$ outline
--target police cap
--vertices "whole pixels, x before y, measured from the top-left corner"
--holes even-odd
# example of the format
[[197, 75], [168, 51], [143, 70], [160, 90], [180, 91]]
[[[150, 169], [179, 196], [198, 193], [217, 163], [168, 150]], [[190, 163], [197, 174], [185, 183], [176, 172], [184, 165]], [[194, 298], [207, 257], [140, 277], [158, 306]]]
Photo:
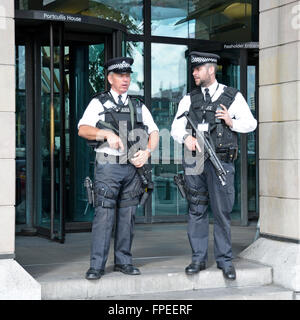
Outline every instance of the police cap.
[[104, 65], [104, 68], [106, 68], [108, 72], [123, 73], [132, 73], [131, 66], [134, 60], [132, 58], [128, 57], [117, 57], [107, 61]]
[[192, 51], [189, 55], [191, 60], [191, 65], [192, 69], [200, 65], [202, 65], [208, 63], [213, 63], [217, 64], [220, 58], [220, 56], [211, 53], [201, 52]]

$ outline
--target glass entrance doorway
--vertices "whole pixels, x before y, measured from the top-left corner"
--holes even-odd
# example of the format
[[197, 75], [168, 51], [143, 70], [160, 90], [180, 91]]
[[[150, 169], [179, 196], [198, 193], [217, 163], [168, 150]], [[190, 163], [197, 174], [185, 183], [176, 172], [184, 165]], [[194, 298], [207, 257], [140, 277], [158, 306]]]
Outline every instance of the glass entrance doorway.
[[17, 108], [17, 133], [16, 142], [17, 152], [16, 221], [20, 231], [30, 229], [53, 240], [64, 242], [64, 232], [79, 229], [84, 230], [90, 228], [94, 210], [88, 204], [83, 182], [86, 176], [93, 177], [94, 157], [94, 152], [78, 134], [77, 124], [91, 98], [97, 93], [105, 90], [106, 86], [103, 67], [104, 61], [112, 52], [112, 36], [108, 34], [76, 34], [66, 31], [63, 23], [55, 24], [48, 23], [41, 26], [38, 32], [20, 32], [20, 37], [16, 39], [17, 88], [16, 92]]
[[[83, 181], [86, 176], [93, 176], [93, 167], [94, 151], [87, 146], [85, 141], [77, 135], [77, 124], [92, 96], [96, 93], [104, 90], [105, 85], [102, 67], [104, 62], [105, 43], [73, 42], [65, 45], [63, 50], [64, 68], [61, 78], [59, 72], [60, 64], [54, 64], [54, 164], [55, 171], [54, 180], [55, 185], [54, 190], [55, 212], [54, 219], [55, 231], [63, 218], [68, 228], [74, 228], [74, 223], [79, 222], [83, 223], [92, 221], [93, 211], [86, 200], [86, 192], [83, 186]], [[49, 75], [51, 71], [48, 63], [50, 50], [49, 46], [41, 46], [41, 129], [41, 149], [40, 162], [42, 170], [40, 177], [41, 182], [41, 208], [37, 217], [37, 227], [42, 228], [47, 228], [51, 222], [51, 200], [49, 196], [51, 185], [51, 175], [49, 175], [51, 169], [50, 152], [51, 140], [49, 127], [51, 127], [53, 120], [49, 115], [50, 90], [49, 86], [50, 82]], [[55, 45], [54, 50], [54, 61], [59, 60], [60, 50]], [[63, 100], [60, 98], [60, 89], [64, 81], [64, 89]], [[63, 207], [64, 217], [60, 216], [60, 206]], [[60, 159], [60, 154], [64, 154], [64, 160]], [[60, 190], [60, 184], [64, 191]], [[61, 139], [65, 139], [64, 144]]]
[[[194, 50], [202, 51], [209, 50], [221, 55], [222, 61], [217, 77], [221, 83], [238, 88], [246, 97], [253, 113], [257, 114], [257, 64], [256, 51], [239, 49], [225, 50], [222, 43], [198, 40], [177, 42], [173, 38], [167, 43], [152, 41], [141, 42], [128, 40], [129, 36], [121, 27], [109, 30], [98, 25], [104, 23], [96, 18], [92, 18], [93, 25], [75, 24], [70, 25], [65, 22], [52, 21], [36, 20], [32, 12], [26, 12], [23, 21], [18, 11], [16, 21], [16, 172], [16, 230], [29, 230], [63, 242], [65, 231], [90, 231], [94, 210], [88, 206], [83, 181], [86, 176], [93, 177], [94, 153], [78, 135], [77, 125], [88, 103], [94, 94], [108, 88], [104, 78], [103, 62], [113, 56], [128, 55], [134, 58], [136, 71], [132, 74], [133, 93], [144, 98], [161, 132], [169, 133], [181, 97], [192, 89], [193, 81], [187, 63], [187, 53]], [[137, 222], [147, 223], [163, 221], [186, 221], [187, 203], [178, 192], [173, 183], [173, 175], [181, 171], [181, 155], [172, 138], [164, 136], [158, 149], [159, 160], [153, 163], [152, 170], [155, 187], [152, 197], [145, 207], [138, 207]], [[232, 216], [233, 223], [246, 225], [251, 212], [253, 217], [257, 216], [258, 209], [257, 180], [258, 176], [257, 167], [256, 133], [249, 135], [240, 135], [239, 145], [240, 149], [239, 157], [236, 163], [236, 200]], [[128, 50], [131, 44], [136, 50]], [[166, 142], [171, 148], [164, 148]], [[166, 149], [170, 150], [170, 154], [166, 154]], [[168, 55], [172, 52], [172, 60]]]

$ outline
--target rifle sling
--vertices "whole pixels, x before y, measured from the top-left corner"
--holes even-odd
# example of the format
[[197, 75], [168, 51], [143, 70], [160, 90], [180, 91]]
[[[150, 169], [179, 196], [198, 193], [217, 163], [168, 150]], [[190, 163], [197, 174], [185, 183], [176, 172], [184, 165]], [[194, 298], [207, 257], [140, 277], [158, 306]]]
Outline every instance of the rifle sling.
[[116, 128], [109, 123], [105, 122], [106, 121], [99, 120], [98, 122], [105, 127], [114, 131], [116, 131]]
[[131, 100], [128, 95], [128, 104], [130, 111], [130, 115], [131, 121], [132, 131], [134, 128], [134, 108], [132, 104]]

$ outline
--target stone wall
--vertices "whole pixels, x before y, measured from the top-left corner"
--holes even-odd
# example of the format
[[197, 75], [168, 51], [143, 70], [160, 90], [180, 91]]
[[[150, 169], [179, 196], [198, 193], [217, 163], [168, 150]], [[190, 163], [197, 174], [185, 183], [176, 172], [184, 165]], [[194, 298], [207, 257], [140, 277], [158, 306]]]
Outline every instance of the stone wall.
[[0, 0], [0, 300], [41, 300], [41, 285], [34, 279], [13, 259], [15, 251], [15, 148], [15, 47], [14, 0]]
[[300, 240], [300, 231], [299, 160], [300, 132], [299, 128], [300, 112], [300, 1], [277, 0], [260, 1], [260, 37], [259, 82], [260, 86], [259, 93], [259, 149], [260, 193], [260, 233], [290, 239]]
[[14, 246], [15, 238], [15, 148], [15, 45], [14, 22], [14, 1], [10, 0], [0, 0], [0, 91], [0, 255], [13, 255], [15, 250]]
[[240, 257], [272, 266], [274, 283], [293, 290], [295, 299], [300, 299], [300, 234], [299, 159], [300, 129], [299, 131], [300, 108], [300, 1], [276, 0], [260, 1], [260, 56], [259, 63], [260, 67], [259, 114], [259, 158], [260, 186], [260, 235], [268, 235], [273, 237], [261, 237], [239, 254]]

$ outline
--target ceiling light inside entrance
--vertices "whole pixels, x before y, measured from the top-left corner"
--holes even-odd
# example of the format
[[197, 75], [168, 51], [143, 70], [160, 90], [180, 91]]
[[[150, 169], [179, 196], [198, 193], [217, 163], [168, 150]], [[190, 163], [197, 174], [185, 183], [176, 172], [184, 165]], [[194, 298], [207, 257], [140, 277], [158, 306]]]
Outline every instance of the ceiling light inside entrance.
[[224, 9], [223, 14], [230, 19], [240, 19], [242, 18], [251, 16], [252, 9], [252, 5], [250, 3], [246, 3], [236, 2], [238, 3], [233, 3], [228, 6]]

